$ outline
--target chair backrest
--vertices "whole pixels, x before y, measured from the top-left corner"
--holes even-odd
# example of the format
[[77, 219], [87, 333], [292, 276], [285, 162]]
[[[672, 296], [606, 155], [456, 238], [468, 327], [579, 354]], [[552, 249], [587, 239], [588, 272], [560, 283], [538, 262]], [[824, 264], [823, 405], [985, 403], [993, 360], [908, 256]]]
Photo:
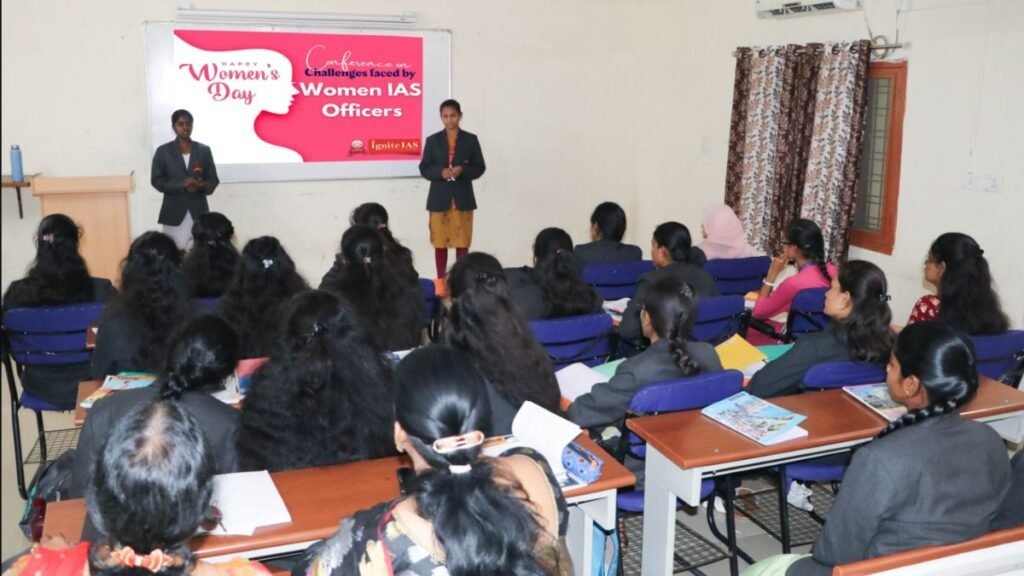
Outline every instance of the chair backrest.
[[[629, 404], [628, 410], [630, 414], [649, 415], [674, 412], [702, 408], [735, 394], [742, 389], [743, 375], [739, 370], [725, 370], [648, 384], [635, 392]], [[638, 458], [644, 458], [646, 450], [645, 442], [623, 426], [624, 432], [630, 454]]]
[[66, 306], [10, 309], [3, 314], [3, 326], [4, 338], [10, 354], [19, 365], [54, 365], [87, 362], [91, 361], [92, 351], [86, 348], [86, 338], [89, 325], [98, 323], [104, 305], [100, 303], [80, 303]]
[[813, 288], [800, 291], [795, 295], [791, 305], [788, 317], [785, 337], [789, 341], [794, 341], [804, 334], [823, 330], [829, 324], [829, 319], [824, 313], [824, 301], [827, 288]]
[[529, 322], [531, 330], [538, 341], [547, 351], [555, 370], [579, 361], [591, 366], [605, 362], [611, 351], [610, 336], [612, 332], [612, 319], [608, 314], [601, 312], [592, 314]]
[[435, 285], [433, 280], [423, 278], [419, 278], [418, 281], [423, 294], [425, 305], [425, 325], [430, 326], [436, 316], [441, 305], [441, 300], [437, 298]]
[[698, 301], [695, 321], [693, 327], [692, 340], [706, 342], [716, 345], [741, 332], [745, 327], [748, 316], [744, 306], [744, 297], [737, 295], [705, 297]]
[[976, 351], [978, 364], [978, 372], [993, 379], [997, 379], [1016, 367], [1024, 352], [1024, 330], [1012, 330], [1001, 334], [972, 336]]
[[704, 270], [711, 275], [720, 294], [725, 295], [743, 295], [751, 291], [759, 290], [770, 266], [771, 258], [767, 256], [757, 256], [744, 258], [708, 260], [704, 265]]
[[583, 281], [594, 287], [604, 300], [615, 300], [623, 298], [631, 298], [635, 295], [638, 278], [643, 274], [653, 269], [653, 263], [648, 260], [593, 264], [584, 267], [582, 273]]
[[828, 362], [816, 364], [805, 373], [803, 381], [805, 388], [821, 390], [851, 385], [871, 384], [886, 382], [886, 371], [882, 365], [870, 362], [849, 361], [847, 362]]
[[196, 307], [204, 313], [211, 313], [216, 311], [219, 305], [219, 298], [198, 298], [193, 300]]

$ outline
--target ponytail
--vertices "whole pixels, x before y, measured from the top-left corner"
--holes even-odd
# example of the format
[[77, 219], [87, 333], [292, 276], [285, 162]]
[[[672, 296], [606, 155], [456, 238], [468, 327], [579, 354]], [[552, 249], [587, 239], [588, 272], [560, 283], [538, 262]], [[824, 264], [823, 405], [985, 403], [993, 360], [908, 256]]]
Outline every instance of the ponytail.
[[1009, 330], [1009, 321], [1002, 309], [999, 298], [995, 291], [988, 263], [984, 256], [984, 251], [971, 236], [959, 233], [944, 233], [931, 245], [930, 256], [935, 262], [943, 262], [946, 266], [939, 285], [939, 296], [941, 300], [938, 319], [958, 327], [970, 334], [997, 334]]
[[573, 249], [571, 238], [564, 230], [557, 228], [546, 228], [539, 233], [534, 244], [534, 254], [537, 261], [537, 269], [546, 309], [545, 318], [555, 318], [599, 312], [601, 305], [601, 298], [594, 289], [583, 281], [581, 268]]
[[187, 323], [171, 337], [166, 361], [164, 381], [160, 389], [160, 398], [171, 400], [178, 399], [187, 391], [214, 392], [222, 387], [225, 379], [231, 375], [239, 361], [239, 341], [235, 332], [225, 320], [213, 315], [202, 315]]
[[931, 417], [944, 415], [954, 412], [962, 403], [955, 399], [948, 399], [943, 401], [934, 403], [922, 408], [908, 412], [892, 422], [878, 434], [876, 438], [881, 438], [891, 433], [911, 425], [919, 423]]
[[818, 225], [814, 222], [807, 219], [798, 218], [793, 220], [788, 224], [786, 232], [787, 242], [797, 247], [805, 259], [814, 262], [826, 282], [831, 283], [832, 277], [827, 268], [825, 254], [823, 235]]
[[851, 260], [841, 267], [838, 274], [838, 282], [841, 290], [850, 294], [852, 305], [851, 312], [847, 318], [838, 322], [843, 329], [839, 334], [844, 338], [851, 356], [855, 360], [882, 364], [887, 361], [890, 355], [894, 339], [891, 327], [892, 314], [889, 304], [890, 297], [887, 291], [887, 279], [879, 267], [867, 261]]
[[826, 281], [831, 284], [832, 278], [828, 270], [826, 262], [822, 259], [816, 259], [815, 263], [819, 271], [823, 277]]
[[703, 267], [706, 258], [700, 250], [692, 246], [692, 239], [689, 229], [683, 224], [676, 222], [665, 222], [657, 227], [654, 232], [653, 237], [656, 244], [667, 249], [673, 262], [678, 262]]
[[646, 293], [644, 300], [644, 308], [648, 313], [654, 333], [668, 341], [673, 360], [685, 377], [700, 373], [700, 366], [691, 358], [687, 349], [687, 344], [691, 337], [696, 307], [694, 291], [690, 285], [672, 277], [666, 277], [655, 282]]

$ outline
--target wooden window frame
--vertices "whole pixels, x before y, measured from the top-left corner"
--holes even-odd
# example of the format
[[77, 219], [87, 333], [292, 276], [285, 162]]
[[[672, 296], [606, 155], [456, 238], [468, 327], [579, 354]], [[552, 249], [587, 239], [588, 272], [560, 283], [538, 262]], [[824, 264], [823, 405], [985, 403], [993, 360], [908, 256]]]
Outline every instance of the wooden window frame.
[[850, 239], [851, 245], [889, 255], [892, 254], [895, 242], [898, 208], [904, 114], [906, 90], [907, 62], [870, 62], [868, 74], [869, 81], [875, 79], [889, 79], [891, 83], [891, 113], [888, 124], [888, 148], [886, 152], [886, 173], [883, 188], [883, 208], [881, 230], [876, 232], [853, 228]]

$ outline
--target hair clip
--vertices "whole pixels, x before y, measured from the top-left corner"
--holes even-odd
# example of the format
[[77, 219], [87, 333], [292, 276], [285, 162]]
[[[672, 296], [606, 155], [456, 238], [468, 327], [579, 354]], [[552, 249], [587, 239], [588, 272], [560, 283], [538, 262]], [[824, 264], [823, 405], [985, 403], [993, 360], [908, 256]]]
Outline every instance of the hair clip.
[[318, 321], [313, 324], [312, 331], [312, 335], [315, 336], [322, 334], [324, 332], [324, 328], [323, 324]]
[[482, 431], [478, 430], [474, 430], [464, 434], [446, 437], [435, 440], [432, 445], [433, 450], [439, 454], [446, 454], [479, 446], [483, 443], [485, 437]]
[[878, 299], [881, 303], [886, 303], [892, 300], [891, 295], [883, 293], [878, 295]]
[[449, 471], [453, 474], [466, 474], [472, 471], [472, 465], [468, 464], [462, 465], [453, 465], [448, 466]]
[[273, 266], [274, 262], [272, 259], [263, 259], [262, 262], [264, 269], [269, 269]]
[[157, 549], [148, 554], [141, 555], [137, 553], [130, 547], [126, 546], [111, 550], [110, 557], [117, 565], [124, 567], [144, 568], [153, 573], [161, 572], [172, 566], [182, 564], [182, 559], [176, 556], [164, 553], [162, 549]]
[[364, 256], [363, 259], [363, 263], [366, 264], [371, 264], [372, 262], [372, 257], [370, 256]]
[[40, 240], [52, 244], [54, 241], [54, 236], [52, 233], [48, 233], [41, 236], [40, 235]]

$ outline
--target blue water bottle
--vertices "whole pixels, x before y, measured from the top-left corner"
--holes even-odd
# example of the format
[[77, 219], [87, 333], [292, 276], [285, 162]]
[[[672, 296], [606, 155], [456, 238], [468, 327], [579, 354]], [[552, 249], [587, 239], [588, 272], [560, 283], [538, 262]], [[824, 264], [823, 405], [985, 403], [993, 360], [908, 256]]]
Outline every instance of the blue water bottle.
[[12, 176], [12, 182], [22, 182], [24, 179], [22, 160], [22, 153], [18, 145], [12, 145], [10, 153]]

